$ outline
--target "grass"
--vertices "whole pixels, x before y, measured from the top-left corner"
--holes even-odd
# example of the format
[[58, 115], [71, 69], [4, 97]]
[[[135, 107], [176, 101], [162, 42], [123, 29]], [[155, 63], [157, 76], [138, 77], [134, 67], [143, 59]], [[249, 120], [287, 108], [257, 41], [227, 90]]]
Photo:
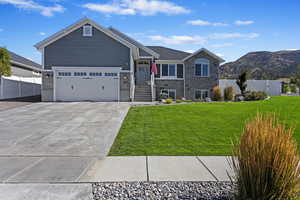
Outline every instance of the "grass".
[[295, 138], [299, 145], [300, 139], [299, 128], [300, 116], [300, 97], [273, 97], [269, 100], [264, 101], [246, 102], [198, 103], [164, 106], [155, 106], [135, 107], [131, 108], [111, 149], [110, 156], [141, 155], [230, 155], [232, 151], [232, 140], [235, 140], [241, 133], [247, 119], [254, 117], [257, 112], [274, 112], [278, 114], [280, 119], [288, 125], [295, 127]]

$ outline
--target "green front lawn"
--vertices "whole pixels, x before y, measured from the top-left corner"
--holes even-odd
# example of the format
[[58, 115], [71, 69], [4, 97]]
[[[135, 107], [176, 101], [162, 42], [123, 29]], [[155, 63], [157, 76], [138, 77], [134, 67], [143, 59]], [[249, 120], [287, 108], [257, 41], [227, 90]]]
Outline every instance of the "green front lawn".
[[239, 136], [241, 132], [246, 120], [254, 116], [258, 111], [263, 112], [275, 112], [279, 114], [281, 119], [288, 124], [296, 127], [295, 139], [300, 143], [300, 128], [298, 125], [300, 121], [300, 97], [274, 97], [269, 100], [252, 102], [214, 103], [196, 103], [165, 106], [155, 106], [135, 107], [131, 108], [113, 145], [110, 152], [111, 156], [140, 155], [227, 155], [231, 153], [231, 141]]

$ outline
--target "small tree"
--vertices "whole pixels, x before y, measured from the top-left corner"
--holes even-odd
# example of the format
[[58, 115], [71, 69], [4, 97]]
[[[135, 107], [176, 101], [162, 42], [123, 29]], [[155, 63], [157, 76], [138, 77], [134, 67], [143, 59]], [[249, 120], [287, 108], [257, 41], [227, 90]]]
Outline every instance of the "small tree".
[[0, 47], [0, 76], [10, 76], [11, 74], [10, 57], [9, 53], [6, 48]]
[[237, 80], [236, 79], [236, 84], [238, 85], [242, 95], [244, 96], [247, 86], [246, 81], [247, 83], [247, 72], [242, 72], [239, 76]]
[[[298, 71], [296, 72], [291, 80], [291, 83], [294, 83], [299, 89], [300, 87], [300, 63], [298, 66]], [[300, 90], [299, 91], [300, 93]]]

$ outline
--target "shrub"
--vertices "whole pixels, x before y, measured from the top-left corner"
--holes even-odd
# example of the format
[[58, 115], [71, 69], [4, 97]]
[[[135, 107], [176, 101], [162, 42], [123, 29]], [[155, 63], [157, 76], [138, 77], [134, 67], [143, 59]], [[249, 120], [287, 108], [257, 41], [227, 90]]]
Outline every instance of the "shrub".
[[297, 151], [297, 144], [293, 137], [293, 130], [280, 123], [274, 114], [263, 115], [258, 113], [254, 120], [247, 123], [240, 140], [239, 144], [236, 144], [234, 150], [230, 163], [235, 173], [234, 179], [237, 183], [236, 194], [237, 199], [262, 200], [289, 200], [294, 199], [299, 189], [299, 181], [300, 171], [298, 167], [298, 164], [300, 160]]
[[284, 84], [283, 87], [282, 91], [283, 89], [283, 93], [287, 93], [291, 91], [290, 87], [288, 86], [290, 85]]
[[230, 87], [226, 87], [224, 90], [224, 100], [227, 101], [232, 101], [234, 97], [234, 93], [233, 88], [231, 85]]
[[181, 103], [184, 102], [180, 99], [176, 99], [176, 103]]
[[221, 101], [222, 100], [221, 89], [217, 86], [216, 85], [213, 89], [212, 94], [212, 100], [215, 101]]
[[166, 101], [167, 104], [171, 104], [173, 101], [173, 99], [171, 98], [167, 98]]
[[290, 91], [293, 93], [297, 93], [297, 89], [296, 85], [290, 85]]
[[242, 72], [238, 77], [237, 81], [236, 79], [236, 84], [237, 84], [241, 92], [242, 96], [244, 96], [247, 86], [246, 82], [247, 82], [248, 75], [247, 72]]
[[247, 101], [262, 100], [266, 99], [267, 98], [267, 94], [265, 92], [261, 91], [253, 91], [251, 92], [246, 92], [245, 95], [245, 100]]

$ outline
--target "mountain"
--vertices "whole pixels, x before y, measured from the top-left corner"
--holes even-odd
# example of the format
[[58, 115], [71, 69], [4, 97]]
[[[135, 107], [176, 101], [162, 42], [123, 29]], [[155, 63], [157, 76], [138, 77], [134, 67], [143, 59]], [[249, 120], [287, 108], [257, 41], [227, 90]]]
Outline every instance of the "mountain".
[[291, 77], [299, 68], [300, 62], [300, 50], [286, 50], [284, 51], [270, 52], [266, 51], [262, 51], [252, 52], [248, 53], [237, 60], [233, 62], [226, 63], [220, 66], [220, 74], [222, 78], [236, 78], [242, 71], [247, 70], [249, 73], [249, 78], [254, 79], [274, 79]]

